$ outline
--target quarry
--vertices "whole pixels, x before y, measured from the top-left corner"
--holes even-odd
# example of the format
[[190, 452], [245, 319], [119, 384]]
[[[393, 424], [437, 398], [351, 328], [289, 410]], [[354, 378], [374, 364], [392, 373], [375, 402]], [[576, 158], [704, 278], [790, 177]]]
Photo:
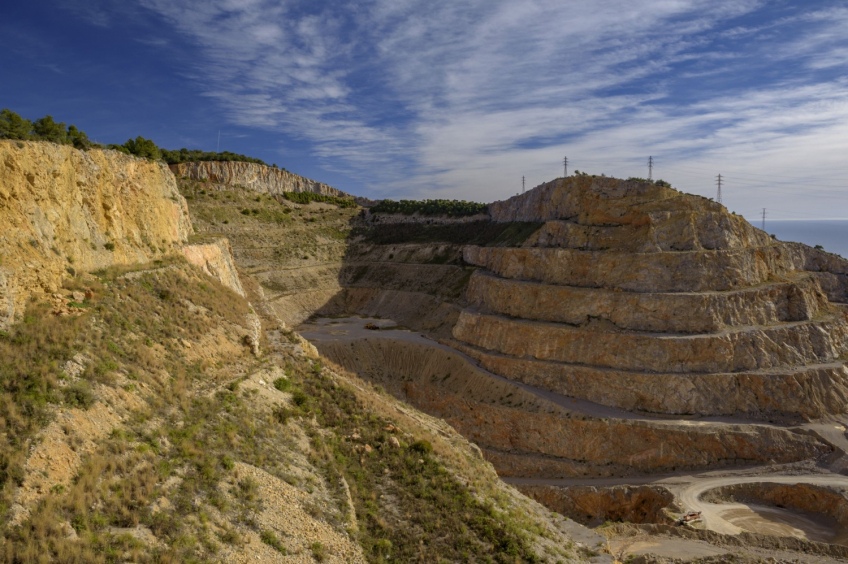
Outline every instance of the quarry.
[[[334, 202], [348, 196], [335, 188], [257, 163], [190, 163], [171, 166], [100, 150], [84, 152], [45, 143], [0, 141], [0, 210], [8, 227], [0, 237], [0, 327], [10, 343], [38, 302], [71, 313], [48, 319], [88, 319], [101, 340], [57, 353], [44, 382], [52, 415], [27, 427], [9, 415], [3, 421], [1, 554], [10, 562], [64, 550], [82, 562], [97, 543], [115, 547], [116, 561], [183, 559], [245, 561], [255, 552], [266, 561], [443, 561], [834, 562], [848, 560], [848, 372], [848, 260], [802, 244], [778, 241], [717, 203], [651, 181], [580, 175], [558, 178], [467, 217], [386, 214]], [[131, 452], [144, 485], [120, 519], [105, 499], [77, 490], [94, 467]], [[416, 473], [434, 490], [440, 485], [505, 528], [490, 536], [481, 524], [459, 548], [444, 545], [452, 523], [443, 500], [423, 506]], [[74, 405], [64, 390], [85, 380], [92, 399]], [[328, 197], [305, 205], [285, 199], [289, 192], [308, 192]], [[167, 531], [178, 515], [192, 515], [178, 540]], [[430, 531], [415, 513], [430, 514], [446, 528]], [[75, 514], [84, 505], [97, 508], [100, 521]], [[197, 438], [167, 429], [206, 429]], [[699, 514], [690, 524], [678, 523], [687, 511]], [[168, 319], [180, 319], [164, 334], [158, 328]], [[479, 519], [470, 508], [462, 527]]]

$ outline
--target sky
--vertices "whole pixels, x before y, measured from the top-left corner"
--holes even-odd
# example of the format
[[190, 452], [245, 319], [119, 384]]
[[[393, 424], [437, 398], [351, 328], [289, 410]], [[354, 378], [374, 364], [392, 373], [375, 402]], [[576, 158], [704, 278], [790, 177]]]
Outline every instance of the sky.
[[227, 150], [250, 155], [357, 195], [375, 198], [453, 198], [489, 202], [506, 198], [550, 180], [576, 170], [619, 177], [649, 177], [666, 180], [682, 191], [717, 198], [717, 175], [722, 174], [722, 203], [759, 225], [763, 208], [771, 219], [848, 218], [848, 4], [843, 0], [448, 0], [306, 0], [38, 0], [6, 3], [0, 10], [0, 104], [32, 120], [45, 115], [79, 127], [100, 143], [121, 143], [140, 134], [169, 149]]

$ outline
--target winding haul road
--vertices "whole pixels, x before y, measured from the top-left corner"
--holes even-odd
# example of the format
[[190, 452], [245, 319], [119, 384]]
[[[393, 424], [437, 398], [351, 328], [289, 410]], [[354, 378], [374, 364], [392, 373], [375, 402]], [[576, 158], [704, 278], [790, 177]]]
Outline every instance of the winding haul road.
[[[702, 521], [705, 528], [720, 533], [734, 535], [744, 531], [777, 536], [789, 536], [830, 543], [843, 533], [828, 519], [776, 507], [753, 504], [706, 502], [700, 498], [704, 493], [720, 487], [751, 483], [807, 484], [848, 489], [848, 476], [832, 473], [804, 474], [752, 474], [757, 469], [748, 468], [735, 471], [727, 470], [697, 474], [684, 472], [673, 474], [619, 478], [575, 479], [507, 478], [503, 480], [513, 485], [543, 485], [563, 487], [582, 485], [599, 486], [652, 484], [667, 487], [687, 510], [702, 512]], [[368, 338], [420, 343], [449, 351], [465, 359], [480, 372], [496, 380], [507, 382], [568, 410], [599, 418], [614, 418], [632, 420], [650, 420], [654, 423], [696, 425], [708, 423], [731, 424], [764, 424], [760, 422], [731, 417], [699, 417], [681, 420], [656, 418], [565, 396], [502, 377], [485, 370], [464, 353], [414, 332], [393, 328], [394, 323], [387, 319], [347, 318], [319, 319], [298, 327], [298, 332], [308, 340], [314, 342]], [[845, 421], [835, 419], [792, 426], [797, 429], [816, 435], [833, 446], [845, 456], [848, 452]], [[382, 331], [369, 331], [364, 328], [365, 323], [373, 323], [381, 327]]]
[[836, 534], [834, 525], [801, 513], [769, 506], [735, 503], [712, 503], [704, 501], [700, 498], [704, 493], [720, 487], [751, 483], [808, 484], [827, 487], [848, 488], [848, 476], [832, 474], [817, 474], [815, 475], [790, 475], [732, 476], [698, 479], [676, 492], [680, 501], [689, 509], [702, 512], [702, 518], [705, 528], [720, 533], [734, 535], [744, 531], [781, 536], [791, 536], [824, 542], [830, 542]]

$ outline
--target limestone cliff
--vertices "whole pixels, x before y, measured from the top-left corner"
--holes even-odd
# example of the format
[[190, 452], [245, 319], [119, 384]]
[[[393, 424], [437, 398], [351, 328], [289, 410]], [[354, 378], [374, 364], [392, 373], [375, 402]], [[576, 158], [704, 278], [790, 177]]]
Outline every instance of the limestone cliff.
[[146, 262], [171, 253], [186, 241], [192, 230], [185, 199], [178, 192], [175, 180], [166, 165], [108, 150], [79, 151], [67, 146], [40, 142], [0, 141], [0, 216], [4, 224], [0, 242], [0, 327], [21, 313], [29, 295], [55, 291], [69, 272], [93, 270], [119, 264]]
[[272, 194], [280, 194], [284, 192], [311, 192], [331, 196], [347, 196], [344, 192], [326, 184], [306, 178], [282, 169], [254, 163], [235, 161], [205, 161], [183, 163], [171, 165], [171, 169], [177, 177], [183, 177], [194, 180], [228, 185], [233, 187], [240, 186], [256, 192]]
[[[460, 316], [452, 332], [465, 351], [499, 374], [564, 393], [619, 407], [666, 413], [736, 413], [817, 416], [845, 411], [848, 394], [842, 357], [848, 347], [845, 315], [827, 299], [844, 300], [846, 261], [802, 245], [780, 243], [712, 201], [649, 183], [600, 178], [578, 177], [550, 182], [520, 196], [490, 205], [493, 221], [541, 221], [544, 225], [519, 248], [466, 246], [463, 260], [478, 267], [466, 295], [471, 306]], [[683, 381], [671, 374], [688, 374]]]

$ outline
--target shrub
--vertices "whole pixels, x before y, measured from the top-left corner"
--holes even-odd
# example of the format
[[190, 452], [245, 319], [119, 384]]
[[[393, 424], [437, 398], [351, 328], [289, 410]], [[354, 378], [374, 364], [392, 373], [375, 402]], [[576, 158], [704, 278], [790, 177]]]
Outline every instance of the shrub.
[[426, 440], [417, 440], [411, 444], [410, 444], [409, 448], [411, 451], [416, 452], [423, 455], [430, 454], [433, 450], [432, 444]]
[[351, 208], [357, 205], [352, 197], [333, 196], [310, 192], [284, 192], [283, 197], [292, 202], [302, 204], [307, 204], [313, 202], [320, 202], [335, 205], [341, 208]]
[[273, 384], [276, 389], [280, 391], [284, 392], [288, 391], [291, 387], [291, 381], [287, 378], [281, 377], [274, 380]]
[[432, 199], [424, 200], [404, 200], [396, 201], [387, 199], [381, 201], [369, 209], [373, 213], [396, 214], [412, 215], [416, 213], [426, 216], [439, 216], [458, 217], [469, 216], [487, 213], [489, 207], [485, 204], [461, 200]]
[[84, 381], [79, 381], [67, 387], [63, 390], [63, 395], [65, 403], [73, 407], [77, 407], [87, 409], [93, 404], [95, 400], [90, 385]]
[[273, 531], [267, 530], [263, 530], [260, 535], [260, 539], [266, 544], [267, 544], [279, 552], [284, 555], [288, 553], [286, 549]]

